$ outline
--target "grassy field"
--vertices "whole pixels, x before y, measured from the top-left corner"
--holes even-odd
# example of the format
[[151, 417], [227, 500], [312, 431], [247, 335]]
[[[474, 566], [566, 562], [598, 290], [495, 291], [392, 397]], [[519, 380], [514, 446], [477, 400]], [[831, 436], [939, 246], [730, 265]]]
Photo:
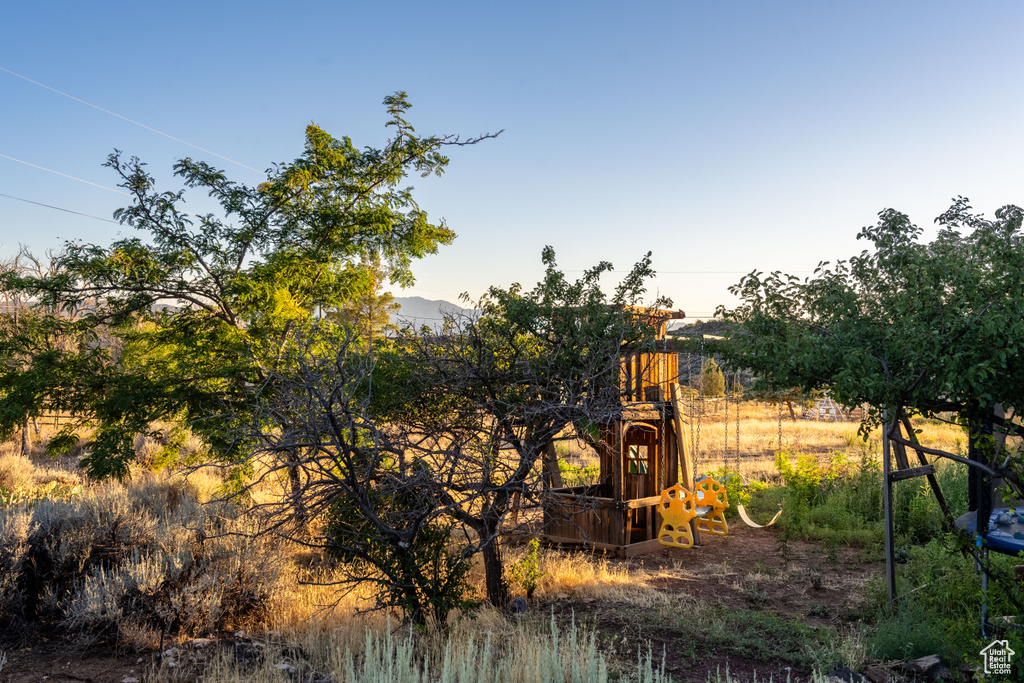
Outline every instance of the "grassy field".
[[[212, 681], [275, 681], [422, 680], [483, 681], [662, 680], [690, 681], [813, 680], [839, 665], [862, 671], [866, 665], [939, 652], [952, 667], [976, 666], [981, 642], [977, 627], [981, 596], [976, 575], [945, 534], [935, 501], [917, 480], [898, 484], [896, 501], [900, 591], [908, 596], [897, 613], [889, 610], [884, 592], [878, 434], [860, 439], [855, 422], [818, 422], [779, 416], [778, 405], [709, 403], [690, 416], [690, 437], [700, 472], [718, 472], [730, 480], [730, 497], [746, 500], [752, 516], [767, 519], [781, 502], [785, 511], [775, 528], [750, 530], [732, 517], [730, 534], [691, 550], [668, 550], [627, 561], [549, 548], [510, 547], [504, 555], [507, 569], [535, 561], [539, 579], [525, 614], [480, 607], [415, 633], [400, 624], [400, 615], [370, 611], [371, 601], [357, 591], [339, 597], [329, 561], [274, 538], [248, 539], [246, 517], [230, 504], [209, 502], [221, 483], [214, 474], [154, 474], [139, 467], [127, 483], [88, 484], [72, 469], [74, 457], [57, 462], [18, 456], [16, 442], [0, 445], [0, 584], [1, 680], [39, 680], [33, 673], [93, 680]], [[964, 437], [958, 428], [929, 420], [919, 424], [925, 442], [957, 453]], [[966, 505], [966, 476], [959, 465], [939, 467], [941, 484], [956, 511]], [[594, 455], [578, 444], [559, 447], [569, 474], [585, 478], [593, 471]], [[1014, 614], [1012, 586], [995, 585], [989, 599], [994, 614]], [[483, 571], [475, 566], [470, 578], [478, 601], [483, 599]], [[162, 445], [139, 440], [139, 453], [157, 453]], [[1000, 568], [1008, 572], [1014, 558], [999, 558]]]

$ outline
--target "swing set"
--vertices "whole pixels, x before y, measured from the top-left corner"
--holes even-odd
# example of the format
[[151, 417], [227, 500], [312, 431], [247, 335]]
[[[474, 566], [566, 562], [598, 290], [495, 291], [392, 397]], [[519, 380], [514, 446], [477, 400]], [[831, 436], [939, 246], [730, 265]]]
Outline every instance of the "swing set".
[[[697, 476], [694, 454], [700, 449], [703, 404], [696, 410], [695, 397], [691, 394], [689, 418], [696, 423], [696, 430], [690, 429], [691, 449], [687, 435], [687, 413], [679, 380], [678, 352], [664, 341], [668, 320], [684, 318], [684, 312], [633, 308], [634, 315], [647, 317], [658, 328], [658, 343], [653, 352], [633, 352], [619, 359], [621, 407], [616, 417], [598, 426], [599, 476], [596, 484], [564, 487], [553, 451], [542, 459], [544, 481], [551, 482], [542, 499], [543, 531], [538, 535], [543, 542], [604, 551], [623, 557], [658, 551], [664, 546], [689, 547], [700, 544], [700, 533], [723, 536], [729, 534], [724, 512], [728, 505], [726, 486], [714, 479]], [[739, 412], [736, 408], [736, 470], [739, 464]], [[730, 435], [728, 419], [725, 428], [726, 444]]]
[[[696, 477], [696, 466], [700, 451], [701, 426], [704, 409], [704, 397], [701, 393], [699, 409], [695, 392], [690, 392], [690, 416], [695, 416], [696, 429], [691, 431], [691, 447], [689, 455], [683, 448], [683, 462], [684, 478], [694, 482], [690, 488], [679, 483], [662, 491], [659, 511], [663, 521], [657, 537], [662, 545], [671, 547], [690, 548], [699, 543], [699, 532], [722, 536], [728, 535], [728, 525], [724, 517], [724, 511], [729, 505], [726, 487], [720, 482], [707, 476]], [[729, 452], [729, 412], [730, 396], [726, 391], [724, 409], [724, 433], [722, 470], [727, 473]], [[735, 402], [735, 446], [734, 476], [738, 476], [740, 464], [740, 402], [738, 397]], [[751, 528], [765, 528], [773, 525], [782, 513], [781, 508], [770, 521], [763, 525], [753, 522], [742, 504], [737, 502], [737, 510], [742, 521]], [[781, 451], [781, 399], [779, 405], [779, 447]], [[674, 399], [679, 386], [673, 385]], [[738, 377], [734, 375], [734, 387], [738, 382]], [[682, 402], [676, 401], [677, 410]]]

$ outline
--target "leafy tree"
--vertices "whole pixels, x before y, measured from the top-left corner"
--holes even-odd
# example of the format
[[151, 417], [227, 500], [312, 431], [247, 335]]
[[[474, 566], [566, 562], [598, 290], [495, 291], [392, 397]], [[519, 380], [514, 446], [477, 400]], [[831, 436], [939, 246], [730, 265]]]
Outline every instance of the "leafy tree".
[[[40, 305], [20, 291], [5, 288], [0, 290], [0, 393], [5, 399], [0, 405], [0, 423], [6, 427], [1, 430], [5, 438], [20, 426], [22, 454], [29, 455], [32, 447], [32, 431], [29, 426], [45, 411], [45, 404], [32, 398], [40, 393], [48, 391], [49, 368], [51, 359], [73, 349], [70, 339], [61, 333], [62, 326], [81, 317], [83, 301], [77, 305], [70, 305], [65, 302], [48, 307]], [[60, 274], [53, 255], [50, 251], [42, 258], [36, 256], [22, 244], [17, 254], [0, 264], [0, 278], [37, 278], [54, 277]], [[33, 364], [33, 358], [42, 360], [40, 364]]]
[[[450, 610], [468, 606], [469, 552], [452, 541], [453, 521], [438, 494], [437, 474], [420, 458], [412, 457], [424, 435], [405, 421], [381, 422], [369, 410], [372, 388], [382, 383], [375, 373], [374, 352], [356, 331], [345, 327], [335, 338], [335, 346], [326, 353], [315, 336], [295, 336], [286, 350], [288, 373], [275, 376], [272, 389], [254, 409], [237, 415], [241, 438], [251, 445], [234, 464], [243, 467], [259, 461], [258, 477], [249, 479], [241, 494], [258, 487], [264, 492], [252, 510], [263, 525], [261, 531], [290, 536], [306, 546], [317, 547], [340, 561], [332, 581], [342, 592], [358, 587], [372, 587], [378, 607], [397, 607], [415, 624], [422, 626], [431, 618], [441, 625]], [[452, 452], [439, 443], [432, 464], [441, 467], [451, 462]], [[309, 518], [319, 519], [319, 533], [310, 536], [303, 527]], [[299, 487], [292, 487], [292, 471], [298, 466], [303, 475]]]
[[[1014, 419], [993, 417], [993, 405], [1016, 406], [1024, 388], [1024, 239], [1021, 233], [1022, 209], [1011, 205], [999, 209], [992, 220], [972, 212], [967, 199], [959, 198], [936, 221], [940, 230], [932, 242], [920, 242], [921, 230], [905, 215], [889, 208], [879, 214], [878, 224], [863, 228], [857, 237], [868, 240], [874, 248], [834, 265], [822, 262], [810, 278], [752, 272], [730, 290], [743, 300], [740, 306], [723, 314], [736, 323], [720, 350], [732, 366], [750, 368], [782, 390], [798, 386], [804, 393], [827, 388], [835, 399], [847, 405], [866, 403], [872, 408], [864, 426], [883, 423], [883, 409], [889, 409], [887, 429], [894, 440], [909, 445], [914, 438], [907, 419], [914, 414], [936, 417], [951, 410], [972, 433], [972, 449], [987, 423], [995, 422], [1000, 432], [1015, 430]], [[988, 476], [1004, 476], [1019, 491], [1021, 460], [1014, 457], [1002, 468], [990, 452], [971, 466]], [[926, 452], [967, 462], [955, 454], [924, 448]], [[909, 431], [906, 437], [899, 435], [899, 424]]]
[[[377, 339], [371, 348], [349, 327], [337, 332], [335, 346], [326, 353], [315, 329], [294, 334], [282, 355], [287, 373], [275, 369], [257, 409], [246, 409], [235, 416], [243, 441], [254, 447], [239, 454], [238, 467], [258, 459], [262, 468], [256, 486], [281, 485], [278, 495], [264, 496], [257, 517], [277, 533], [293, 533], [297, 523], [312, 518], [322, 519], [324, 534], [311, 538], [299, 532], [301, 539], [342, 560], [343, 584], [374, 584], [379, 606], [399, 606], [417, 624], [431, 615], [437, 620], [466, 600], [465, 579], [469, 558], [478, 553], [483, 556], [488, 600], [503, 607], [509, 598], [499, 538], [513, 526], [514, 507], [539, 505], [548, 483], [536, 465], [551, 452], [556, 439], [583, 434], [618, 415], [620, 408], [619, 364], [621, 353], [654, 346], [654, 329], [648, 316], [630, 311], [644, 293], [644, 281], [652, 274], [649, 255], [639, 262], [610, 298], [601, 289], [599, 279], [612, 265], [603, 262], [572, 283], [557, 268], [551, 248], [544, 251], [545, 277], [533, 290], [492, 288], [478, 305], [478, 314], [451, 314], [443, 336], [406, 330], [395, 339]], [[295, 486], [292, 471], [302, 474]]]
[[[87, 421], [97, 425], [84, 464], [91, 476], [123, 476], [134, 453], [134, 436], [151, 432], [157, 420], [186, 422], [222, 455], [241, 445], [231, 440], [231, 420], [224, 418], [270, 395], [265, 385], [280, 374], [288, 341], [297, 330], [315, 330], [322, 344], [330, 345], [331, 325], [309, 326], [318, 311], [341, 308], [371, 286], [362, 255], [375, 255], [392, 283], [411, 283], [410, 263], [450, 242], [455, 234], [442, 223], [430, 223], [403, 182], [408, 174], [441, 175], [448, 162], [441, 149], [449, 144], [471, 144], [491, 135], [464, 141], [456, 137], [418, 136], [405, 117], [410, 105], [402, 91], [384, 99], [393, 135], [382, 148], [357, 148], [349, 138], [336, 139], [314, 125], [307, 127], [304, 153], [295, 161], [270, 168], [266, 181], [254, 187], [238, 183], [206, 163], [184, 158], [173, 167], [186, 190], [158, 192], [142, 161], [114, 152], [108, 162], [134, 200], [114, 216], [143, 234], [102, 246], [69, 242], [56, 257], [57, 272], [38, 278], [6, 273], [2, 289], [33, 300], [44, 312], [67, 306], [83, 308], [80, 320], [51, 320], [50, 325], [71, 342], [71, 351], [27, 353], [27, 368], [8, 369], [0, 382], [10, 406], [0, 413], [0, 434], [16, 428], [14, 417], [44, 405], [82, 418], [52, 442], [59, 446], [76, 439], [72, 431]], [[220, 214], [187, 214], [182, 207], [187, 190], [202, 190], [220, 206]], [[101, 331], [116, 338], [122, 348], [96, 343]], [[17, 335], [7, 334], [4, 343], [15, 343]]]
[[[397, 393], [376, 395], [378, 419], [399, 421], [425, 436], [408, 450], [411, 456], [426, 463], [435, 475], [437, 501], [453, 520], [473, 531], [467, 552], [482, 554], [488, 601], [500, 607], [508, 601], [508, 583], [504, 575], [500, 539], [513, 523], [515, 506], [538, 505], [550, 482], [543, 479], [537, 465], [545, 458], [548, 470], [558, 472], [553, 445], [558, 438], [590, 438], [598, 425], [605, 424], [621, 412], [619, 365], [622, 353], [654, 347], [656, 328], [647, 316], [632, 311], [644, 296], [646, 280], [653, 275], [648, 252], [608, 297], [600, 287], [600, 278], [612, 265], [603, 261], [573, 283], [558, 269], [552, 248], [546, 247], [542, 257], [546, 268], [543, 280], [527, 292], [518, 283], [507, 290], [494, 287], [476, 305], [479, 314], [450, 314], [444, 335], [409, 335], [399, 340], [390, 356], [382, 357], [378, 369], [390, 378], [382, 383]], [[668, 306], [669, 302], [660, 298], [654, 306]]]

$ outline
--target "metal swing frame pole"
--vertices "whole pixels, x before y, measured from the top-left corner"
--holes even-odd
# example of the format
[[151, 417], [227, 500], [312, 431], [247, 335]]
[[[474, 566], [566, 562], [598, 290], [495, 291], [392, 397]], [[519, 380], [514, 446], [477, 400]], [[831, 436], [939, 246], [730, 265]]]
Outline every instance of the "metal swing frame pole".
[[[983, 598], [981, 608], [981, 634], [983, 639], [987, 637], [987, 606], [988, 592], [989, 576], [983, 565], [979, 563], [982, 575], [982, 590]], [[986, 565], [988, 561], [989, 550], [987, 546], [982, 549], [982, 557]]]

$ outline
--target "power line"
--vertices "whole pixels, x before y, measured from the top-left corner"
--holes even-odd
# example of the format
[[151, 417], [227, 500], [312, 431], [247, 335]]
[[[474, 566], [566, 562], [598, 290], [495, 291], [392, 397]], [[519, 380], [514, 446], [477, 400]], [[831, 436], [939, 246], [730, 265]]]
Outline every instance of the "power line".
[[96, 105], [61, 91], [0, 66], [0, 70], [58, 94], [145, 129], [218, 158], [263, 175], [264, 172], [242, 163], [218, 154], [156, 129]]
[[3, 197], [32, 204], [65, 212], [102, 221], [118, 225], [120, 224], [112, 220], [83, 213], [56, 206], [5, 194], [0, 193], [0, 197]]
[[54, 174], [112, 192], [127, 196], [132, 196], [127, 192], [123, 191], [101, 185], [44, 167], [5, 155], [0, 153], [0, 157]]

